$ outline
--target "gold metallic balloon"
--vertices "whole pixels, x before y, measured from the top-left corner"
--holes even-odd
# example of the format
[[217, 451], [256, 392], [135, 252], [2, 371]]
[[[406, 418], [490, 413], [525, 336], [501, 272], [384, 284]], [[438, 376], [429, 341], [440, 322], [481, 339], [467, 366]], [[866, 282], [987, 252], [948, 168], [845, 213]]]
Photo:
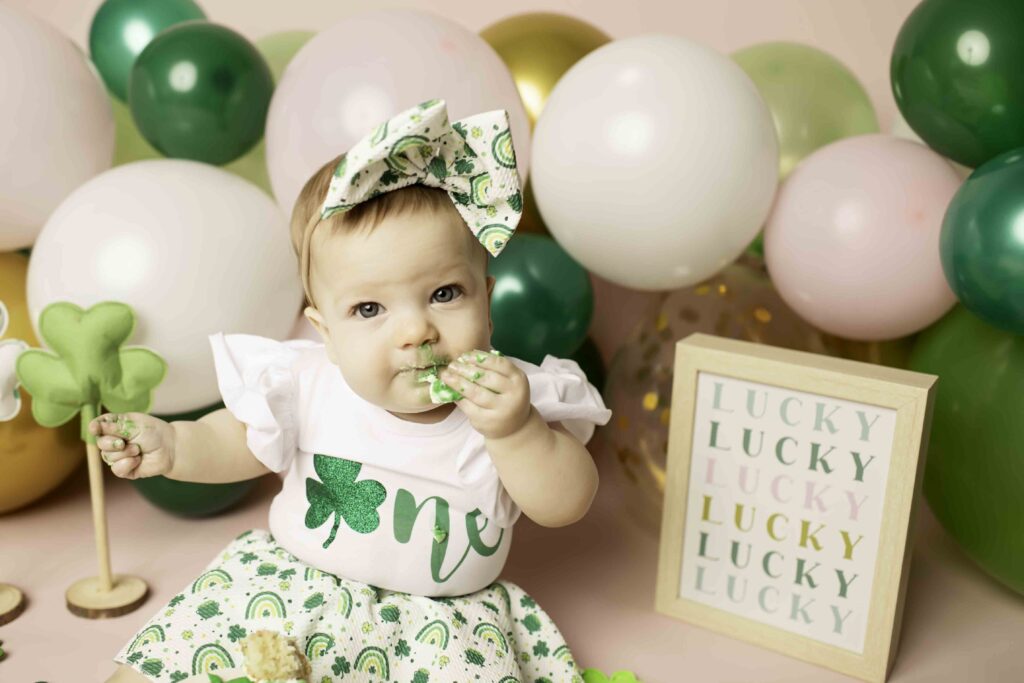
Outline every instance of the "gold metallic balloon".
[[480, 34], [498, 53], [511, 71], [529, 117], [531, 126], [535, 124], [555, 84], [570, 67], [588, 53], [610, 41], [610, 36], [587, 23], [573, 17], [552, 13], [529, 13], [506, 18], [484, 29]]
[[[22, 400], [21, 411], [12, 421], [0, 422], [0, 514], [22, 507], [50, 491], [65, 479], [84, 458], [85, 449], [79, 437], [79, 425], [76, 419], [56, 429], [40, 427], [31, 415], [31, 397], [23, 390], [20, 394]], [[35, 347], [39, 346], [31, 325], [26, 299], [26, 282], [28, 259], [19, 252], [0, 253], [0, 299], [8, 309], [10, 321], [4, 338], [20, 339]]]
[[[610, 37], [595, 27], [573, 17], [552, 13], [529, 13], [504, 19], [483, 30], [480, 35], [497, 51], [511, 72], [533, 128], [555, 85], [568, 69], [588, 53], [610, 41]], [[528, 233], [549, 235], [534, 201], [531, 184], [527, 181], [524, 191], [524, 207], [518, 230]]]
[[883, 344], [864, 344], [825, 335], [797, 316], [776, 293], [759, 258], [748, 254], [709, 280], [694, 286], [663, 294], [624, 343], [611, 362], [604, 397], [613, 414], [612, 421], [598, 432], [596, 448], [614, 458], [626, 482], [626, 509], [648, 529], [656, 532], [660, 524], [665, 472], [676, 342], [692, 333], [699, 332], [797, 350], [856, 359], [869, 362], [904, 363], [909, 353], [910, 343], [904, 340]]

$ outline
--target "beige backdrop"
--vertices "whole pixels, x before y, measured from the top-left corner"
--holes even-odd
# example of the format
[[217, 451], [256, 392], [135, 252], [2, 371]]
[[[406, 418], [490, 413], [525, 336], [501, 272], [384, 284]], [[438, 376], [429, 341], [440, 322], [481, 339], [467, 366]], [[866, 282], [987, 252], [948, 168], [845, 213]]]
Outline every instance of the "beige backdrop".
[[[203, 521], [174, 518], [145, 503], [125, 481], [106, 478], [114, 570], [146, 577], [153, 594], [143, 609], [119, 619], [89, 623], [67, 613], [62, 594], [69, 582], [96, 572], [86, 477], [81, 472], [41, 502], [0, 519], [0, 578], [22, 587], [31, 599], [27, 613], [0, 631], [7, 658], [0, 662], [0, 681], [100, 681], [114, 669], [109, 659], [160, 605], [191, 580], [235, 533], [266, 525], [266, 507], [279, 485], [277, 478], [265, 478], [257, 494], [231, 513]], [[612, 459], [599, 457], [603, 486], [590, 514], [574, 526], [552, 531], [522, 520], [504, 576], [531, 592], [555, 619], [582, 664], [606, 669], [633, 668], [645, 683], [752, 683], [843, 683], [844, 676], [656, 614], [653, 609], [657, 541], [651, 529], [624, 514], [621, 471]], [[507, 15], [533, 11], [559, 11], [586, 19], [616, 38], [657, 31], [690, 37], [726, 52], [764, 40], [799, 40], [825, 49], [844, 61], [860, 78], [873, 97], [884, 131], [890, 126], [895, 109], [888, 85], [887, 64], [894, 36], [917, 0], [774, 0], [589, 2], [584, 0], [508, 3], [425, 0], [392, 4], [436, 11], [478, 30]], [[1011, 644], [1024, 642], [1024, 601], [980, 572], [939, 528], [932, 515], [924, 508], [915, 543], [900, 652], [891, 679], [893, 683], [1020, 681], [1024, 654]], [[198, 0], [212, 20], [230, 25], [253, 39], [282, 29], [318, 29], [352, 12], [385, 4], [364, 0]], [[593, 335], [607, 356], [625, 336], [651, 297], [599, 282]], [[1, 0], [24, 8], [53, 23], [84, 47], [90, 20], [100, 0]]]

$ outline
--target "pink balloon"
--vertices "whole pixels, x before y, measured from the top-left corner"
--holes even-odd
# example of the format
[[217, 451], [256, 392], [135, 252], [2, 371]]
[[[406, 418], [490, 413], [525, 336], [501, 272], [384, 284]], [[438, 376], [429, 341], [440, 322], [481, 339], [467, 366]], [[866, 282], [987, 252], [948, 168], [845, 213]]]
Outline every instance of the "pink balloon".
[[509, 70], [494, 50], [480, 37], [457, 23], [435, 15], [409, 9], [375, 10], [350, 17], [316, 35], [293, 57], [276, 89], [269, 110], [265, 133], [268, 170], [276, 199], [289, 215], [305, 180], [324, 163], [346, 150], [380, 123], [410, 107], [433, 98], [445, 99], [451, 121], [490, 110], [507, 109], [520, 173], [524, 179], [529, 160], [530, 140], [529, 120]]
[[957, 300], [945, 281], [940, 261], [939, 238], [944, 211], [962, 181], [944, 157], [917, 143], [878, 134], [852, 137], [824, 146], [802, 161], [781, 188], [765, 229], [764, 245], [769, 274], [782, 297], [800, 316], [826, 332], [860, 341], [893, 339], [909, 335], [933, 323], [951, 308]]

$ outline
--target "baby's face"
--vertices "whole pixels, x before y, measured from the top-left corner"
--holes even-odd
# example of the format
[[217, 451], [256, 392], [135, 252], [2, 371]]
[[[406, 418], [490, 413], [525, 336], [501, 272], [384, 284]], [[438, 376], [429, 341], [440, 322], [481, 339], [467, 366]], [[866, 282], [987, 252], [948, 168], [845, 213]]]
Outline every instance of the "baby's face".
[[423, 211], [388, 217], [372, 230], [314, 234], [310, 286], [319, 308], [307, 308], [305, 313], [324, 339], [329, 359], [339, 367], [347, 383], [359, 396], [405, 419], [435, 422], [451, 412], [451, 405], [438, 406], [430, 402], [428, 385], [417, 380], [424, 367], [474, 349], [490, 350], [490, 290], [494, 281], [486, 276], [486, 259], [482, 247], [465, 225], [449, 216]]

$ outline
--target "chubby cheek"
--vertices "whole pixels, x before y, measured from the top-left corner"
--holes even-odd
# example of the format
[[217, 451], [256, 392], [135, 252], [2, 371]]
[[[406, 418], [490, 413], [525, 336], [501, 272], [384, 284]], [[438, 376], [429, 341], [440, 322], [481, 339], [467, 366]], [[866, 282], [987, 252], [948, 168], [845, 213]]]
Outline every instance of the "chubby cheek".
[[337, 363], [347, 384], [362, 398], [378, 404], [388, 394], [390, 377], [380, 362], [369, 354], [360, 352], [358, 348], [347, 347], [341, 348], [335, 347], [335, 354]]

